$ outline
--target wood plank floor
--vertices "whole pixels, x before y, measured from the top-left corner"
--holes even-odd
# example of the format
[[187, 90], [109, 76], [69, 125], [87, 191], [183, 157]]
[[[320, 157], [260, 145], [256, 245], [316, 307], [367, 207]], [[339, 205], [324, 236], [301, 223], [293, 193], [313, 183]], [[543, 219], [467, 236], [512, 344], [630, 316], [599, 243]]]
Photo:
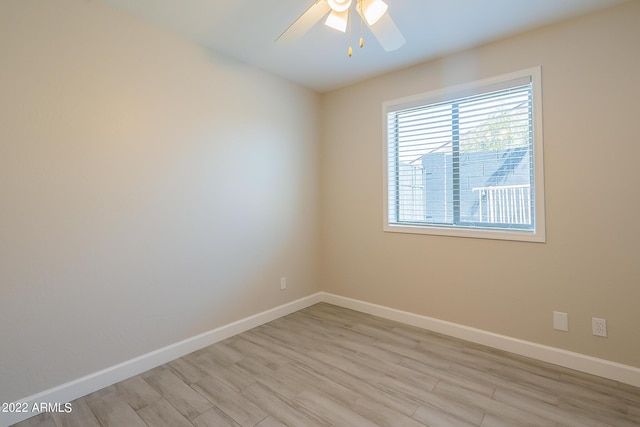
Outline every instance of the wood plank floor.
[[16, 425], [61, 427], [128, 426], [254, 426], [265, 427], [288, 426], [456, 426], [640, 426], [640, 389], [521, 357], [331, 305], [321, 303], [256, 328], [74, 401], [71, 414], [42, 414]]

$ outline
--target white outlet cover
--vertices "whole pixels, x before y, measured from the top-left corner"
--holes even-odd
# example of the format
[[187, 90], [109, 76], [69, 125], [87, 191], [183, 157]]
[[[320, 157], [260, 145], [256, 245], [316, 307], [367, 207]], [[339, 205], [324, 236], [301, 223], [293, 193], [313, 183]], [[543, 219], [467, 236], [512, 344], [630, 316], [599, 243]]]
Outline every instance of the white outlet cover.
[[563, 312], [554, 311], [553, 314], [553, 325], [554, 329], [567, 332], [568, 330], [568, 314]]
[[592, 332], [594, 336], [607, 337], [607, 330], [606, 319], [596, 318], [592, 318]]

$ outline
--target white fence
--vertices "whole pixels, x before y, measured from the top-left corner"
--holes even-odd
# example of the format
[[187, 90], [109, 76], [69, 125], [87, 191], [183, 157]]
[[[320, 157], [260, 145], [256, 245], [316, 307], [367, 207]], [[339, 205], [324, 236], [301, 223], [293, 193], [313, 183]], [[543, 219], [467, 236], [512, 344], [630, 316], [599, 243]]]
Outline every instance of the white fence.
[[496, 223], [501, 224], [507, 223], [514, 224], [531, 224], [531, 193], [529, 184], [523, 185], [495, 186], [473, 188], [472, 192], [478, 192], [479, 215], [480, 222]]

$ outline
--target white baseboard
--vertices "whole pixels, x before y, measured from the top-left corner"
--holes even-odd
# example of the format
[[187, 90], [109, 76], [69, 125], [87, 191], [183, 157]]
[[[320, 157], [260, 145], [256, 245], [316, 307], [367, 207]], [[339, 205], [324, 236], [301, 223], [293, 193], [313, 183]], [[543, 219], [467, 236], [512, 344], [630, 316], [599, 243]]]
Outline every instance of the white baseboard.
[[20, 400], [19, 402], [28, 404], [29, 413], [0, 413], [0, 427], [5, 427], [38, 414], [30, 411], [34, 404], [42, 402], [59, 403], [63, 404], [171, 361], [197, 350], [317, 303], [324, 302], [407, 324], [524, 356], [617, 381], [640, 388], [640, 368], [635, 367], [493, 333], [478, 329], [358, 300], [324, 292], [314, 294], [212, 330], [140, 356], [130, 360]]
[[59, 403], [63, 404], [151, 369], [195, 351], [230, 337], [302, 309], [322, 301], [322, 293], [317, 293], [220, 327], [143, 355], [119, 364], [25, 398], [18, 401], [27, 404], [27, 412], [11, 413], [0, 413], [0, 426], [5, 427], [36, 415], [38, 411], [31, 411], [34, 405], [43, 402]]
[[640, 388], [640, 368], [635, 367], [549, 346], [539, 344], [433, 318], [391, 308], [333, 294], [322, 292], [322, 301], [342, 307], [347, 308], [436, 332], [520, 355], [613, 380]]

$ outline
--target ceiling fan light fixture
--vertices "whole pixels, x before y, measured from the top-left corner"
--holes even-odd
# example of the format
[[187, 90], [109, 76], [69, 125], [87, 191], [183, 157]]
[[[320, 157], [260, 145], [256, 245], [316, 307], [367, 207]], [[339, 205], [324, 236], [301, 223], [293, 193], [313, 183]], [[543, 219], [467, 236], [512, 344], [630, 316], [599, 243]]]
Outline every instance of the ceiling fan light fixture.
[[346, 31], [348, 20], [348, 10], [341, 12], [337, 12], [332, 10], [330, 14], [326, 18], [325, 25], [335, 29], [344, 33]]
[[[366, 23], [372, 34], [384, 50], [388, 52], [399, 49], [406, 41], [402, 34], [387, 11], [388, 7], [384, 0], [314, 0], [312, 5], [277, 38], [276, 42], [280, 43], [296, 41], [317, 23], [324, 19], [326, 25], [344, 33], [349, 29], [349, 53], [352, 53], [351, 45], [353, 41], [353, 13], [360, 15], [359, 23], [360, 31], [360, 47], [364, 47], [363, 28]], [[350, 10], [353, 5], [354, 11]], [[303, 0], [311, 2], [312, 0]]]
[[352, 3], [352, 0], [327, 0], [327, 2], [332, 10], [339, 13], [344, 12], [348, 10]]
[[386, 13], [388, 6], [384, 1], [380, 0], [362, 0], [362, 12], [369, 26], [371, 26], [378, 22], [382, 16]]

